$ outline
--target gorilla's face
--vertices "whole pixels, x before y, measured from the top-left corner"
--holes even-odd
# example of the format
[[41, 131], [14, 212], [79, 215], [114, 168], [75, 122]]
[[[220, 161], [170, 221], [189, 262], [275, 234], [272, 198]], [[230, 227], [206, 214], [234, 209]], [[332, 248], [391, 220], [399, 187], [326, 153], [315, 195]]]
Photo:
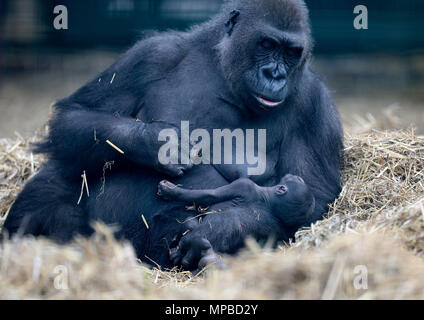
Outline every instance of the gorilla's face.
[[252, 110], [259, 112], [274, 109], [284, 104], [291, 91], [296, 85], [297, 80], [309, 55], [310, 47], [310, 32], [306, 10], [299, 1], [285, 0], [281, 2], [275, 1], [275, 5], [280, 3], [274, 11], [262, 8], [266, 2], [259, 1], [255, 2], [259, 7], [251, 7], [239, 11], [235, 10], [230, 13], [227, 25], [227, 34], [218, 46], [223, 72], [233, 93], [239, 98]]
[[251, 64], [249, 68], [245, 70], [241, 77], [243, 84], [244, 99], [251, 105], [256, 105], [262, 108], [269, 109], [275, 108], [284, 103], [290, 89], [293, 73], [299, 65], [303, 54], [304, 48], [302, 43], [292, 35], [272, 29], [265, 33], [255, 35], [247, 46], [249, 48]]
[[300, 214], [309, 215], [314, 208], [315, 201], [308, 187], [301, 177], [288, 174], [283, 177], [278, 185], [272, 187], [273, 191], [270, 197], [270, 202], [273, 207], [273, 211], [276, 215], [286, 222], [290, 220], [290, 215], [296, 214], [296, 215]]

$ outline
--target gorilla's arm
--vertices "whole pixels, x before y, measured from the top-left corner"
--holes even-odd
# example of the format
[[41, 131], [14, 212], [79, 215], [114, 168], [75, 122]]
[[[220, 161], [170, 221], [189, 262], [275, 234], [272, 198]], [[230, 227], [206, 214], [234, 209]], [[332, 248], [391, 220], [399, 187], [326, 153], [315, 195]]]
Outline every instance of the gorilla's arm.
[[[113, 65], [77, 91], [71, 96], [56, 103], [54, 113], [49, 125], [49, 135], [45, 141], [38, 145], [37, 151], [50, 154], [51, 158], [70, 164], [71, 168], [77, 172], [84, 170], [91, 172], [100, 172], [106, 161], [115, 161], [122, 162], [129, 161], [142, 165], [148, 166], [172, 175], [181, 175], [183, 166], [172, 166], [164, 167], [159, 164], [157, 158], [160, 145], [157, 140], [160, 130], [171, 126], [158, 122], [144, 123], [136, 119], [138, 113], [144, 105], [143, 96], [146, 87], [153, 82], [157, 81], [180, 61], [182, 52], [177, 45], [178, 37], [165, 35], [158, 38], [154, 37], [141, 41], [124, 55]], [[108, 144], [107, 140], [120, 149], [120, 151]]]
[[280, 150], [279, 178], [288, 173], [301, 176], [315, 197], [315, 209], [309, 220], [303, 225], [299, 225], [298, 228], [321, 219], [328, 210], [328, 205], [334, 201], [341, 191], [340, 175], [343, 161], [343, 132], [337, 110], [334, 105], [329, 93], [323, 82], [313, 73], [309, 72], [305, 74], [304, 84], [304, 109], [298, 108], [298, 117], [297, 125], [288, 128], [290, 133], [284, 141]]
[[105, 163], [110, 161], [121, 162], [130, 161], [140, 165], [151, 167], [170, 175], [181, 175], [183, 167], [169, 165], [161, 166], [158, 161], [158, 151], [160, 147], [158, 137], [160, 130], [171, 126], [158, 122], [144, 123], [128, 116], [117, 116], [104, 112], [92, 111], [84, 107], [68, 105], [60, 108], [51, 123], [49, 138], [48, 142], [43, 142], [38, 151], [50, 153], [52, 158], [68, 163], [72, 169], [80, 174], [84, 169], [88, 173], [95, 172], [99, 173]]
[[197, 244], [203, 242], [210, 243], [213, 250], [219, 253], [233, 254], [243, 247], [247, 238], [250, 237], [260, 240], [266, 240], [273, 236], [275, 240], [288, 240], [287, 236], [276, 218], [266, 211], [257, 212], [235, 207], [231, 210], [225, 210], [218, 212], [205, 215], [198, 226], [183, 236], [179, 244], [179, 249], [172, 254], [171, 257], [175, 265], [181, 265], [188, 270], [202, 269], [202, 260], [207, 259], [212, 254]]

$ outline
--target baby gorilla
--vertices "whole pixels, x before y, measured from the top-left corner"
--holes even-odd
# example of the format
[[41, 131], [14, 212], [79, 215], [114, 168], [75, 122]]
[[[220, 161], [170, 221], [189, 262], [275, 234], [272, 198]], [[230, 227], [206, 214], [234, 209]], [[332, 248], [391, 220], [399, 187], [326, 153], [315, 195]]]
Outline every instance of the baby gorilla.
[[[267, 216], [274, 217], [274, 221], [265, 221], [253, 230], [242, 233], [260, 240], [265, 240], [273, 236], [278, 241], [288, 241], [290, 235], [307, 221], [308, 221], [315, 208], [315, 200], [309, 189], [301, 177], [288, 174], [282, 178], [278, 185], [270, 187], [261, 187], [249, 179], [243, 178], [236, 180], [229, 185], [209, 190], [194, 190], [181, 188], [168, 181], [161, 181], [158, 188], [158, 195], [165, 200], [185, 202], [203, 206], [209, 206], [205, 214], [224, 214], [232, 211], [233, 213], [248, 212], [256, 215], [258, 220]], [[196, 243], [196, 239], [191, 239], [192, 247], [190, 252], [185, 252], [184, 241], [180, 242], [180, 248], [172, 250], [171, 258], [175, 265], [181, 265], [188, 268], [189, 261], [193, 260], [192, 254], [202, 257], [199, 264], [200, 268], [216, 261], [216, 256], [209, 243], [200, 237]], [[244, 245], [245, 238], [240, 234], [234, 236], [232, 246], [234, 252]], [[198, 245], [193, 247], [193, 241]], [[246, 229], [246, 225], [239, 228]], [[219, 247], [214, 248], [219, 252]], [[262, 214], [266, 212], [271, 214]], [[223, 220], [224, 224], [228, 222]]]

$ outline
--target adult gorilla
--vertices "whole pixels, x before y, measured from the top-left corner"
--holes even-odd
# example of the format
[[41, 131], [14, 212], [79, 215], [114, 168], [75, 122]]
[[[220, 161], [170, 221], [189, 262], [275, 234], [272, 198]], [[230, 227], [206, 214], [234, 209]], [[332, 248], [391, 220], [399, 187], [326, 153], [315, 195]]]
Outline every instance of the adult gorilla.
[[[55, 114], [50, 124], [50, 132], [45, 142], [38, 146], [38, 151], [49, 155], [49, 159], [38, 175], [29, 182], [16, 200], [5, 223], [8, 232], [48, 236], [65, 242], [78, 233], [87, 235], [92, 232], [90, 221], [97, 220], [121, 226], [117, 236], [131, 240], [139, 257], [148, 262], [152, 260], [165, 267], [172, 266], [169, 256], [169, 248], [176, 247], [183, 234], [178, 251], [186, 268], [193, 269], [210, 246], [220, 252], [234, 253], [241, 245], [248, 235], [261, 239], [278, 232], [280, 226], [269, 216], [258, 216], [246, 213], [210, 214], [200, 219], [189, 219], [194, 213], [184, 210], [181, 204], [165, 202], [156, 196], [158, 182], [165, 178], [189, 188], [212, 189], [225, 185], [241, 177], [247, 177], [262, 186], [275, 185], [288, 173], [302, 177], [315, 198], [315, 210], [310, 218], [295, 226], [284, 226], [286, 235], [279, 238], [287, 239], [301, 226], [321, 218], [340, 191], [339, 173], [342, 161], [342, 131], [338, 116], [325, 85], [309, 68], [311, 41], [307, 9], [301, 0], [233, 0], [226, 3], [218, 16], [188, 32], [169, 32], [156, 34], [139, 42], [108, 69], [69, 97], [57, 102]], [[266, 128], [267, 167], [264, 175], [248, 177], [247, 165], [200, 165], [190, 169], [191, 165], [161, 165], [158, 160], [158, 134], [164, 128], [179, 127], [182, 120], [190, 121], [191, 128], [215, 129]], [[91, 193], [90, 197], [84, 196], [80, 202], [81, 174], [85, 171]], [[122, 153], [111, 147], [106, 140], [121, 148]], [[104, 165], [113, 162], [110, 171]], [[143, 221], [142, 214], [150, 228]]]

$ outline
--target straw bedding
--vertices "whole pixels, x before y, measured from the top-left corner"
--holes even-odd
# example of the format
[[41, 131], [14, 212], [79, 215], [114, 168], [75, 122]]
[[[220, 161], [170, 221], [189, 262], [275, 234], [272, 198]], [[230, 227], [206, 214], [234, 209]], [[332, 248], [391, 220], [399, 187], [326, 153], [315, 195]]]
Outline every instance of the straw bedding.
[[[59, 246], [45, 239], [30, 238], [7, 241], [0, 245], [0, 298], [83, 299], [251, 299], [284, 299], [288, 298], [311, 299], [424, 299], [424, 137], [417, 136], [413, 131], [376, 131], [368, 128], [362, 132], [351, 130], [345, 136], [346, 155], [343, 176], [343, 189], [340, 196], [331, 206], [328, 214], [324, 219], [297, 233], [295, 242], [281, 245], [278, 249], [262, 248], [250, 240], [246, 250], [236, 257], [224, 257], [228, 267], [224, 270], [206, 269], [206, 277], [176, 270], [167, 271], [148, 268], [137, 261], [129, 243], [115, 241], [110, 230], [102, 225], [96, 225], [97, 234], [90, 239], [76, 239], [71, 245]], [[18, 137], [14, 140], [0, 139], [0, 226], [20, 188], [38, 169], [43, 160], [40, 156], [32, 156], [28, 151], [29, 140]]]

